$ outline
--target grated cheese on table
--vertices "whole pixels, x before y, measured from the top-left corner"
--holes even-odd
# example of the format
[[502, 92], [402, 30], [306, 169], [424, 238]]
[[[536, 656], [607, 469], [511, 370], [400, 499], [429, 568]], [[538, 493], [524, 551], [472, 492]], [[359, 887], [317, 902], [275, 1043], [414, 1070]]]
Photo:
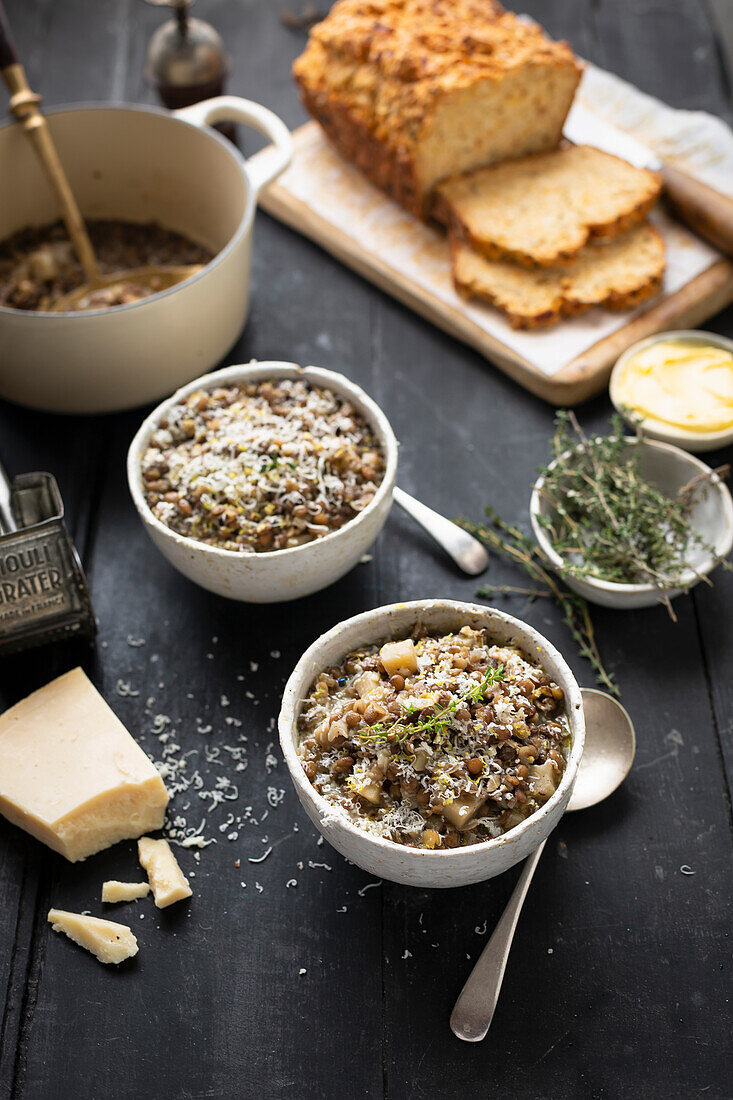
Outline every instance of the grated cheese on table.
[[[184, 750], [178, 731], [191, 721], [181, 717], [174, 720], [170, 715], [156, 711], [154, 695], [145, 700], [144, 714], [146, 723], [140, 733], [140, 739], [153, 759], [171, 797], [170, 804], [163, 831], [169, 841], [182, 847], [199, 851], [223, 838], [232, 842], [241, 838], [244, 829], [261, 827], [270, 812], [282, 805], [286, 793], [284, 789], [268, 788], [262, 809], [243, 803], [239, 780], [250, 765], [249, 738], [242, 730], [242, 721], [229, 715], [225, 719], [226, 734], [223, 738], [213, 723], [199, 716], [191, 723], [201, 742]], [[140, 696], [130, 683], [118, 681], [117, 691], [123, 698]], [[269, 741], [266, 753], [265, 775], [272, 770], [269, 759], [273, 745]], [[263, 857], [252, 862], [261, 862], [269, 853]]]

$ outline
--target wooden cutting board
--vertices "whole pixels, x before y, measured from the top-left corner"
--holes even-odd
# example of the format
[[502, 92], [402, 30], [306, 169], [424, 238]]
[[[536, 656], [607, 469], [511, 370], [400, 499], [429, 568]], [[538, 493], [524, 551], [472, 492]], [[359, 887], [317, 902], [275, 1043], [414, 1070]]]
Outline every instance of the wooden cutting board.
[[[398, 249], [370, 247], [371, 242], [352, 230], [358, 218], [344, 218], [350, 196], [344, 192], [361, 193], [363, 213], [382, 228], [394, 216], [396, 235], [414, 232], [434, 269], [442, 263], [441, 240], [375, 190], [352, 166], [346, 164], [328, 144], [316, 123], [310, 121], [293, 133], [295, 149], [292, 167], [262, 194], [260, 204], [269, 214], [316, 242], [335, 257], [435, 325], [468, 344], [526, 388], [554, 405], [575, 405], [605, 388], [615, 360], [631, 343], [661, 330], [696, 327], [733, 301], [733, 263], [712, 257], [709, 266], [672, 292], [664, 293], [627, 317], [616, 315], [619, 327], [593, 341], [549, 374], [503, 339], [501, 333], [484, 331], [478, 310], [492, 310], [490, 306], [468, 304], [444, 285], [450, 279], [448, 247], [445, 243], [445, 275], [432, 280], [415, 277], [414, 265], [401, 263]], [[544, 331], [528, 335], [535, 360], [542, 360]], [[333, 204], [319, 201], [324, 189], [332, 188]], [[303, 184], [303, 174], [312, 175], [311, 190]], [[268, 156], [265, 149], [254, 158]], [[421, 237], [430, 234], [427, 245]]]

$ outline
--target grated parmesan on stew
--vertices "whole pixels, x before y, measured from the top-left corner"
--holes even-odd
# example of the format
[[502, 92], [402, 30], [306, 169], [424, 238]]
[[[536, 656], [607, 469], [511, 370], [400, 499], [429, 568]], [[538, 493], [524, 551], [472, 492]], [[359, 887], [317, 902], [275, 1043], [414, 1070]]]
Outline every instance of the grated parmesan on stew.
[[147, 503], [158, 520], [178, 533], [224, 549], [249, 553], [297, 547], [339, 529], [370, 503], [384, 474], [384, 458], [370, 427], [348, 402], [332, 391], [299, 380], [284, 379], [195, 392], [174, 406], [165, 420], [161, 420], [141, 463]]
[[492, 644], [485, 632], [465, 626], [458, 632], [434, 637], [418, 626], [410, 638], [349, 652], [342, 663], [319, 674], [304, 701], [298, 723], [300, 735], [299, 752], [307, 778], [328, 802], [362, 829], [400, 844], [430, 849], [452, 848], [486, 841], [508, 831], [542, 806], [553, 794], [565, 769], [570, 736], [562, 688], [516, 647]]

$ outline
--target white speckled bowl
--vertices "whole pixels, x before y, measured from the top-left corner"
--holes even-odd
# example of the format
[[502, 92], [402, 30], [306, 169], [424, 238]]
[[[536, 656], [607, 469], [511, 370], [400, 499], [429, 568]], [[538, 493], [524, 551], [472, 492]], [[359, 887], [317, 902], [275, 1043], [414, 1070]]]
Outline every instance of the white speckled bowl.
[[[729, 490], [718, 476], [714, 475], [706, 493], [701, 496], [694, 506], [690, 517], [693, 526], [713, 549], [713, 553], [701, 546], [692, 547], [688, 560], [694, 568], [682, 572], [682, 586], [667, 589], [666, 594], [671, 600], [696, 584], [715, 567], [719, 559], [727, 556], [733, 547], [733, 502]], [[555, 550], [546, 531], [540, 522], [540, 517], [550, 515], [550, 507], [541, 495], [543, 478], [539, 478], [533, 488], [530, 504], [530, 518], [536, 541], [547, 558], [568, 587], [590, 601], [603, 606], [621, 609], [628, 609], [652, 606], [660, 602], [659, 590], [652, 584], [622, 584], [590, 578], [573, 577], [565, 569], [562, 557]], [[643, 477], [656, 485], [667, 495], [672, 496], [696, 476], [712, 470], [704, 462], [679, 448], [665, 443], [644, 439], [639, 445], [641, 449], [640, 471]], [[635, 437], [626, 437], [631, 443]]]
[[[311, 594], [333, 583], [355, 566], [373, 543], [384, 525], [391, 506], [397, 467], [397, 442], [386, 416], [364, 391], [341, 374], [313, 366], [303, 368], [293, 363], [254, 361], [248, 365], [231, 366], [201, 377], [183, 387], [156, 408], [144, 421], [130, 445], [127, 461], [128, 482], [135, 506], [153, 543], [178, 571], [204, 588], [231, 599], [255, 603], [281, 602]], [[197, 390], [262, 380], [302, 378], [346, 397], [372, 428], [386, 459], [384, 477], [372, 501], [352, 521], [316, 541], [293, 548], [250, 554], [215, 547], [181, 535], [168, 528], [153, 515], [145, 500], [141, 474], [141, 459], [159, 422], [176, 403]]]
[[[733, 340], [716, 334], [698, 330], [679, 330], [662, 332], [632, 344], [618, 359], [611, 374], [609, 386], [609, 395], [616, 409], [629, 420], [628, 410], [624, 408], [619, 391], [619, 383], [624, 366], [632, 356], [650, 346], [662, 342], [677, 341], [693, 345], [714, 346], [733, 353]], [[695, 432], [649, 417], [641, 420], [639, 425], [643, 434], [647, 437], [678, 446], [689, 452], [705, 452], [733, 444], [733, 427], [710, 432]]]
[[[287, 683], [279, 717], [280, 744], [299, 798], [312, 823], [342, 855], [375, 876], [411, 886], [444, 888], [462, 886], [492, 878], [528, 856], [557, 825], [568, 804], [576, 779], [584, 745], [585, 729], [581, 692], [568, 666], [554, 646], [530, 626], [498, 610], [484, 606], [441, 599], [429, 599], [380, 607], [342, 622], [316, 640], [301, 657]], [[565, 692], [572, 737], [572, 745], [566, 770], [556, 791], [543, 807], [503, 836], [475, 845], [449, 850], [432, 851], [399, 845], [365, 832], [318, 793], [306, 777], [297, 750], [297, 717], [315, 676], [325, 668], [339, 663], [348, 652], [361, 645], [378, 643], [407, 636], [418, 620], [434, 631], [456, 630], [465, 625], [488, 629], [493, 642], [519, 645], [529, 657], [538, 661]]]

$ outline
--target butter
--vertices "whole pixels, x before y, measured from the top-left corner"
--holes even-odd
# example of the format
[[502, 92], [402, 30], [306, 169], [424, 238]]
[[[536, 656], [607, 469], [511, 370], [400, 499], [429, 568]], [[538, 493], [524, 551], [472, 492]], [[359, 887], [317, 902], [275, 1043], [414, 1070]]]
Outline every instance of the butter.
[[0, 716], [0, 814], [72, 862], [83, 859], [123, 839], [134, 838], [162, 826], [169, 796], [155, 767], [90, 682], [80, 667], [47, 684]]
[[156, 907], [163, 908], [192, 895], [192, 891], [175, 858], [167, 841], [162, 839], [158, 840], [148, 837], [141, 837], [138, 842], [138, 852], [139, 862], [146, 871], [153, 894]]
[[614, 382], [616, 403], [643, 416], [689, 432], [707, 433], [733, 428], [733, 354], [719, 347], [673, 340], [662, 340], [643, 348], [623, 363]]
[[136, 938], [129, 927], [113, 922], [83, 914], [51, 909], [47, 918], [52, 925], [54, 931], [62, 932], [73, 941], [93, 954], [101, 962], [107, 964], [117, 964], [137, 954], [139, 949]]
[[150, 883], [128, 883], [115, 880], [107, 880], [102, 887], [102, 902], [110, 904], [138, 900], [147, 896], [150, 891]]

